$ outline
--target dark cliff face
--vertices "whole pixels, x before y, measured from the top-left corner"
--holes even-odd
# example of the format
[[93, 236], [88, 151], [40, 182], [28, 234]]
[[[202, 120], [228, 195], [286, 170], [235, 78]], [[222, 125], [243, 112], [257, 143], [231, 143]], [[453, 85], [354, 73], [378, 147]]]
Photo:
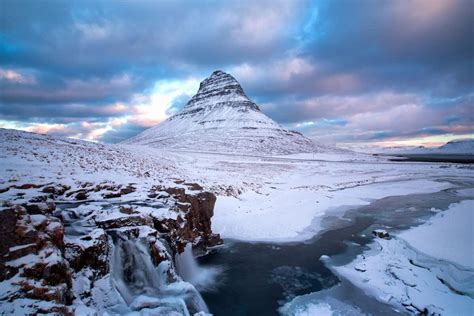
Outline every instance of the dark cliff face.
[[[182, 252], [187, 244], [191, 243], [196, 250], [205, 252], [208, 247], [222, 243], [220, 236], [212, 233], [211, 224], [216, 197], [212, 193], [204, 192], [198, 184], [190, 184], [188, 191], [183, 187], [170, 187], [154, 186], [148, 196], [150, 203], [160, 203], [179, 214], [176, 218], [164, 218], [138, 212], [131, 207], [120, 207], [116, 215], [104, 219], [96, 215], [107, 210], [99, 208], [81, 214], [57, 208], [55, 202], [63, 200], [69, 193], [69, 197], [77, 196], [77, 192], [69, 192], [69, 187], [58, 184], [26, 186], [21, 190], [31, 197], [27, 202], [5, 201], [0, 213], [0, 281], [13, 282], [19, 286], [3, 299], [10, 300], [25, 298], [32, 299], [33, 308], [38, 312], [72, 314], [74, 308], [70, 305], [78, 294], [83, 300], [92, 295], [92, 289], [79, 293], [72, 292], [73, 280], [78, 275], [87, 276], [91, 285], [111, 272], [111, 263], [115, 239], [143, 239], [147, 245], [153, 264], [157, 266], [164, 261], [173, 262], [174, 254]], [[134, 191], [133, 185], [129, 185], [119, 190], [109, 186], [84, 188], [81, 192], [87, 198], [89, 194], [103, 191], [104, 201], [110, 197], [112, 188], [124, 196]], [[87, 223], [87, 227], [82, 233], [69, 236], [72, 220]], [[178, 280], [172, 264], [168, 268], [168, 283]], [[49, 309], [42, 309], [41, 303], [46, 301], [52, 303]], [[11, 188], [3, 188], [2, 192], [7, 192]], [[80, 200], [82, 195], [75, 199]]]
[[244, 91], [238, 81], [231, 75], [221, 71], [217, 70], [212, 73], [210, 77], [207, 78], [200, 83], [200, 87], [198, 91], [187, 104], [185, 109], [193, 107], [204, 100], [209, 99], [216, 97], [228, 96], [233, 95], [235, 99], [240, 98], [246, 99], [250, 101], [248, 97], [245, 95]]
[[181, 253], [188, 242], [192, 242], [194, 249], [204, 253], [207, 247], [215, 246], [223, 243], [219, 235], [212, 233], [211, 224], [211, 219], [214, 213], [214, 209], [216, 198], [214, 194], [207, 192], [200, 192], [196, 194], [186, 194], [184, 188], [168, 188], [164, 190], [180, 202], [177, 207], [185, 213], [185, 225], [181, 228], [178, 222], [172, 223], [168, 220], [168, 227], [173, 227], [173, 229], [164, 232], [169, 235], [170, 243], [177, 252]]

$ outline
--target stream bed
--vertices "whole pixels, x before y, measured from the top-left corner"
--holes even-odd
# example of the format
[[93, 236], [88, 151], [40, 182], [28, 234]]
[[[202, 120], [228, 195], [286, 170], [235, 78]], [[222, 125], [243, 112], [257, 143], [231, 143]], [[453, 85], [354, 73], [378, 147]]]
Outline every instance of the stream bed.
[[350, 262], [359, 254], [368, 248], [365, 246], [373, 240], [372, 230], [383, 229], [391, 233], [407, 229], [421, 224], [435, 214], [434, 210], [446, 210], [450, 205], [473, 197], [457, 195], [457, 190], [474, 187], [474, 183], [452, 183], [456, 187], [434, 193], [393, 196], [375, 200], [366, 206], [349, 208], [340, 216], [326, 216], [322, 223], [323, 231], [311, 239], [304, 242], [280, 243], [251, 243], [225, 239], [225, 246], [197, 260], [202, 267], [218, 266], [223, 272], [219, 275], [213, 288], [202, 291], [202, 295], [211, 312], [216, 316], [225, 315], [279, 315], [279, 309], [286, 303], [298, 296], [330, 289], [355, 310], [363, 314], [400, 314], [392, 306], [381, 303], [354, 287], [348, 282], [342, 282], [320, 261], [321, 256], [331, 256], [331, 262], [340, 265]]

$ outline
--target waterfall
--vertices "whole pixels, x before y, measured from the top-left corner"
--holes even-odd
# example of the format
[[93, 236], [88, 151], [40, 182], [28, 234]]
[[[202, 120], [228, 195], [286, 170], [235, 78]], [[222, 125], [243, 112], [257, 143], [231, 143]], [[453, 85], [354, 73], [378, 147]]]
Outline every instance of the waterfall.
[[187, 244], [182, 254], [177, 254], [175, 258], [176, 268], [178, 273], [184, 280], [196, 285], [195, 283], [198, 281], [199, 276], [201, 272], [197, 263], [193, 255], [192, 248], [191, 244]]
[[138, 311], [144, 308], [152, 309], [159, 314], [166, 314], [172, 312], [176, 312], [186, 315], [202, 311], [208, 314], [208, 309], [204, 301], [199, 293], [193, 285], [187, 282], [179, 281], [168, 283], [167, 279], [167, 270], [162, 266], [167, 264], [163, 263], [157, 267], [153, 264], [150, 253], [149, 247], [144, 239], [138, 238], [129, 239], [118, 235], [113, 237], [114, 247], [111, 269], [111, 279], [112, 285], [124, 301], [127, 310], [134, 311]]
[[130, 240], [126, 240], [118, 239], [115, 245], [115, 249], [113, 257], [113, 264], [114, 268], [112, 272], [112, 277], [116, 288], [127, 304], [131, 304], [134, 298], [139, 295], [144, 294], [152, 296], [158, 294], [160, 288], [163, 288], [165, 282], [161, 282], [156, 269], [152, 262], [148, 249], [140, 239]]
[[178, 274], [186, 281], [191, 283], [199, 290], [212, 290], [216, 282], [217, 275], [222, 272], [222, 267], [208, 267], [204, 268], [199, 266], [195, 258], [194, 257], [191, 244], [187, 244], [183, 253], [175, 255], [175, 263]]

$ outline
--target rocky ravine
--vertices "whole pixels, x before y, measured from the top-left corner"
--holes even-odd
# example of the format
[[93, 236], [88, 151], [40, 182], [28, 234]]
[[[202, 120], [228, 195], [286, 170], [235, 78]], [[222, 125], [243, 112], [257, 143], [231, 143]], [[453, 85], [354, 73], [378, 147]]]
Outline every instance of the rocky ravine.
[[[222, 242], [219, 236], [212, 233], [210, 223], [216, 198], [213, 194], [202, 191], [199, 185], [176, 181], [176, 187], [153, 186], [149, 189], [146, 200], [122, 202], [123, 197], [135, 191], [135, 185], [120, 186], [83, 183], [74, 191], [67, 185], [57, 183], [13, 185], [1, 188], [0, 233], [2, 242], [0, 246], [0, 299], [4, 313], [31, 314], [56, 312], [67, 315], [100, 312], [118, 312], [139, 311], [145, 308], [160, 312], [198, 313], [205, 310], [202, 300], [192, 285], [181, 280], [173, 264], [175, 254], [183, 252], [186, 244], [192, 244], [194, 249], [201, 252]], [[145, 274], [150, 272], [159, 278], [148, 285], [150, 277]], [[143, 272], [145, 276], [137, 275], [137, 271]], [[88, 198], [93, 192], [94, 200]]]

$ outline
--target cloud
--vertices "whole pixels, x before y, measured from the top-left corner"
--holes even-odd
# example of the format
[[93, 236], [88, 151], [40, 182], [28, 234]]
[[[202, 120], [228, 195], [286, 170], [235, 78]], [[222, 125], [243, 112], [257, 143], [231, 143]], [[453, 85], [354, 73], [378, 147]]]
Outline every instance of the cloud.
[[97, 106], [78, 103], [73, 103], [66, 106], [58, 106], [54, 104], [46, 104], [42, 105], [32, 104], [24, 104], [19, 106], [0, 104], [1, 118], [4, 119], [29, 122], [60, 122], [77, 121], [82, 119], [86, 119], [90, 121], [94, 121], [100, 119], [106, 119], [113, 117], [117, 117], [125, 115], [131, 112], [131, 109], [126, 105], [122, 103], [117, 103]]
[[262, 105], [262, 108], [265, 113], [276, 120], [283, 123], [293, 123], [305, 120], [312, 120], [327, 117], [340, 117], [347, 116], [359, 113], [376, 112], [382, 112], [388, 109], [402, 105], [422, 102], [417, 94], [399, 94], [389, 91], [382, 91], [378, 93], [371, 93], [359, 95], [326, 95], [319, 97], [309, 97], [301, 100], [290, 98], [279, 103], [267, 103]]
[[[240, 81], [248, 96], [259, 103], [263, 111], [282, 124], [299, 129], [319, 139], [342, 139], [353, 141], [376, 138], [413, 137], [429, 132], [466, 133], [473, 120], [473, 43], [474, 13], [471, 0], [356, 1], [332, 0], [314, 1], [218, 1], [184, 2], [139, 0], [134, 2], [88, 1], [77, 2], [48, 0], [39, 2], [27, 0], [19, 2], [10, 1], [4, 4], [8, 12], [0, 20], [0, 120], [14, 122], [15, 126], [37, 124], [38, 130], [114, 142], [157, 124], [182, 108], [197, 89], [199, 82], [216, 69], [228, 70]], [[402, 121], [405, 126], [397, 127], [392, 118]]]
[[108, 129], [106, 125], [102, 123], [91, 123], [84, 122], [80, 123], [60, 124], [36, 124], [34, 125], [21, 127], [21, 129], [31, 132], [47, 134], [64, 137], [70, 137], [80, 139], [84, 139], [92, 141], [98, 140]]
[[108, 143], [117, 143], [123, 141], [132, 137], [145, 130], [147, 128], [140, 125], [136, 125], [132, 123], [128, 123], [123, 125], [122, 125], [117, 129], [113, 129], [106, 132], [102, 135], [100, 137], [98, 140]]
[[10, 83], [21, 84], [31, 84], [36, 82], [33, 76], [29, 75], [30, 74], [25, 74], [15, 70], [9, 69], [1, 69], [0, 67], [0, 82], [2, 81]]

